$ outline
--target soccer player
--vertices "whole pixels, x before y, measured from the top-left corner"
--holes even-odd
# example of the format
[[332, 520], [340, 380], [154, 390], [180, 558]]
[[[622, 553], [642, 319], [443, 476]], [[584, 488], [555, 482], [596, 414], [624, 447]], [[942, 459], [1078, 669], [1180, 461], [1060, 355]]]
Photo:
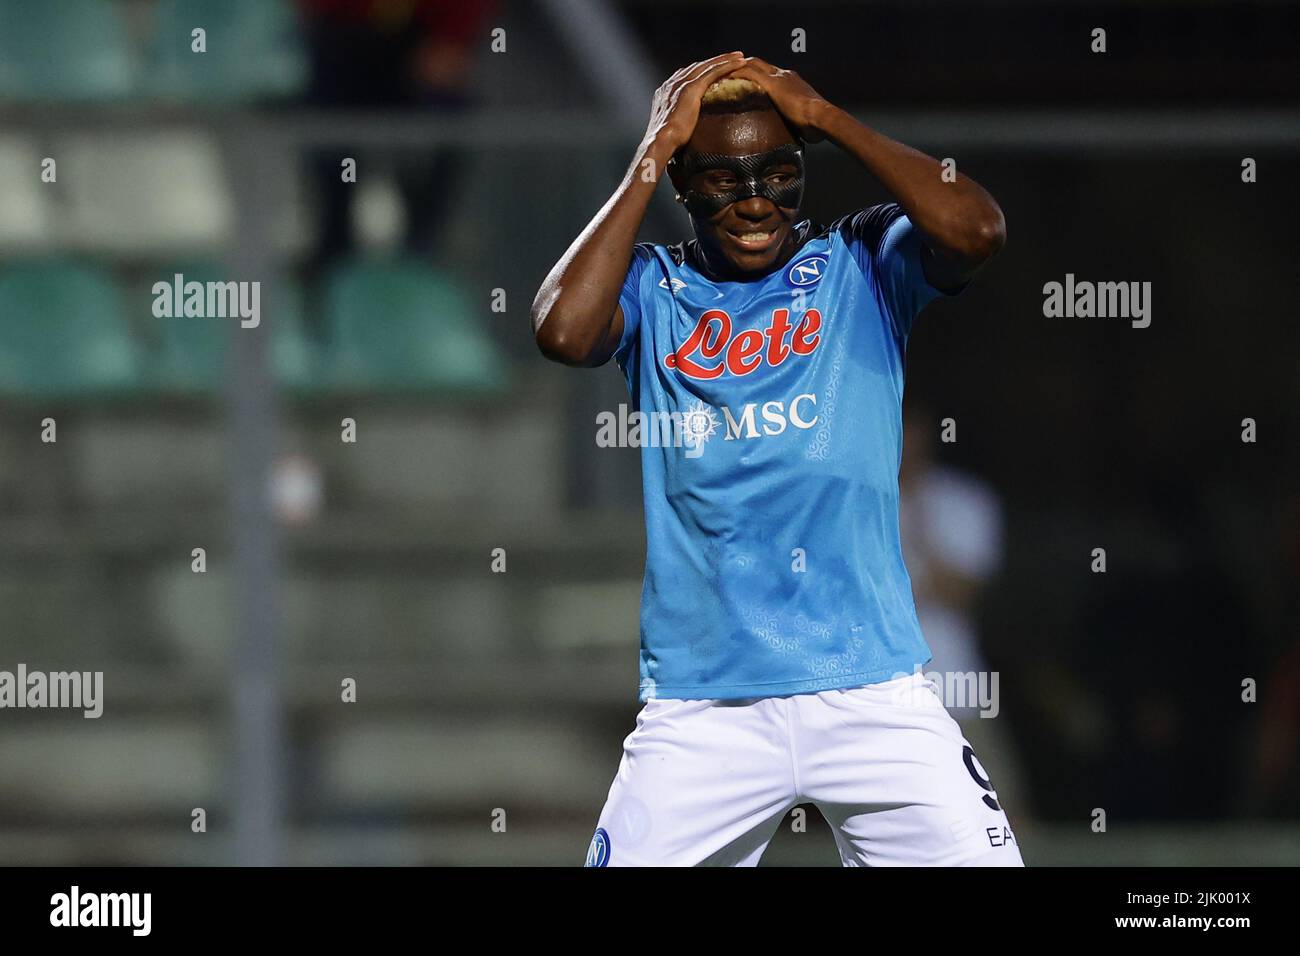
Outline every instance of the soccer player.
[[[945, 177], [938, 161], [876, 133], [822, 98], [796, 74], [735, 51], [680, 69], [656, 91], [648, 129], [622, 183], [550, 272], [532, 306], [533, 331], [543, 354], [566, 365], [597, 366], [616, 357], [637, 410], [673, 422], [671, 441], [651, 442], [641, 450], [648, 549], [641, 609], [640, 699], [643, 703], [588, 851], [587, 865], [755, 865], [788, 810], [812, 801], [831, 824], [844, 865], [1022, 865], [1018, 845], [992, 785], [922, 667], [931, 657], [919, 628], [898, 531], [903, 376], [906, 341], [916, 314], [936, 295], [958, 293], [1005, 242], [1004, 216], [985, 190], [965, 176]], [[807, 143], [828, 140], [857, 160], [898, 201], [846, 214], [826, 228], [800, 218]], [[635, 242], [655, 182], [666, 170], [696, 236], [672, 247]]]

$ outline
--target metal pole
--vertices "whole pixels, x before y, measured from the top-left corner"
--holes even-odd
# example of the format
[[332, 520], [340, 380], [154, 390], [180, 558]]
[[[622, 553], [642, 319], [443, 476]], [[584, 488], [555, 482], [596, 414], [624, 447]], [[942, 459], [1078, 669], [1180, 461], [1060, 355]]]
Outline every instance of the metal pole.
[[237, 628], [230, 667], [232, 770], [230, 792], [233, 830], [232, 854], [235, 865], [263, 866], [281, 863], [285, 765], [283, 679], [280, 600], [282, 575], [281, 539], [269, 496], [279, 430], [277, 395], [271, 370], [270, 339], [275, 319], [274, 254], [270, 237], [281, 157], [275, 151], [279, 143], [250, 121], [233, 123], [223, 131], [227, 170], [235, 199], [238, 242], [228, 260], [230, 281], [261, 281], [261, 323], [245, 329], [238, 320], [226, 320], [230, 334], [226, 399], [230, 445], [229, 506]]

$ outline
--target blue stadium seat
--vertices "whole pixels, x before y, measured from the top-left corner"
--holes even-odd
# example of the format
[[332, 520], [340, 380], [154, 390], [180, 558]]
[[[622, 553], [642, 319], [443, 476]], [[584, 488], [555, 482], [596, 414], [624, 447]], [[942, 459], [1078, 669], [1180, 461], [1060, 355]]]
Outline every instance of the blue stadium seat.
[[[232, 101], [290, 96], [301, 90], [307, 77], [307, 62], [298, 33], [298, 22], [290, 4], [283, 0], [158, 0], [149, 58], [148, 85], [150, 92], [167, 99]], [[202, 27], [206, 34], [206, 53], [192, 52], [192, 30]]]
[[335, 386], [379, 391], [425, 389], [486, 393], [500, 390], [506, 384], [506, 363], [485, 333], [486, 303], [474, 309], [453, 278], [420, 262], [409, 260], [370, 261], [359, 260], [339, 265], [327, 281], [325, 310], [329, 336], [331, 379]]
[[0, 270], [0, 392], [50, 397], [88, 397], [131, 392], [140, 386], [139, 351], [123, 312], [120, 292], [110, 277], [95, 267], [61, 260], [49, 260], [8, 266]]
[[0, 97], [30, 100], [99, 100], [123, 97], [131, 92], [138, 73], [116, 3], [105, 0], [0, 0]]

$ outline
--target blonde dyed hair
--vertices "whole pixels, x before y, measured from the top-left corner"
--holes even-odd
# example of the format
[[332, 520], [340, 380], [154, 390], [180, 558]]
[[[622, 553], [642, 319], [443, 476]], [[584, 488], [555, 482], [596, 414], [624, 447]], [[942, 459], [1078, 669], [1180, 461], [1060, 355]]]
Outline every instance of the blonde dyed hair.
[[709, 113], [723, 113], [742, 112], [772, 108], [771, 100], [758, 84], [746, 78], [724, 77], [711, 84], [705, 91], [701, 100], [701, 111]]

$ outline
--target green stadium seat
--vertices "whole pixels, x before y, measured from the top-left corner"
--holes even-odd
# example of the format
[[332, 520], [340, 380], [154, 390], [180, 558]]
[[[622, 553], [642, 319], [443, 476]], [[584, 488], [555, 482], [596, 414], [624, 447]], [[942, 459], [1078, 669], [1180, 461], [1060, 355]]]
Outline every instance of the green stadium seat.
[[28, 100], [103, 100], [123, 97], [131, 92], [138, 72], [115, 1], [107, 0], [0, 0], [0, 97]]
[[[307, 61], [298, 36], [298, 22], [290, 4], [284, 0], [158, 0], [149, 59], [148, 86], [151, 93], [167, 99], [228, 101], [289, 96], [301, 91], [307, 77]], [[192, 52], [192, 31], [200, 26], [206, 33], [206, 53]]]
[[389, 390], [432, 389], [473, 393], [496, 392], [506, 384], [506, 365], [484, 330], [486, 307], [472, 308], [465, 293], [450, 276], [416, 261], [406, 260], [348, 262], [337, 267], [327, 281], [325, 309], [331, 355], [331, 379], [337, 387], [384, 391]]
[[[237, 318], [182, 317], [154, 318], [157, 324], [158, 348], [151, 378], [156, 385], [167, 391], [208, 393], [219, 391], [227, 375], [227, 350], [234, 334], [255, 334], [253, 329], [244, 329]], [[279, 284], [273, 313], [263, 302], [260, 327], [270, 331], [272, 372], [280, 386], [292, 389], [309, 389], [314, 384], [318, 361], [315, 348], [304, 331], [303, 292], [295, 282]], [[168, 283], [175, 273], [183, 274], [186, 282], [226, 281], [229, 277], [212, 264], [177, 265], [158, 272]]]
[[0, 393], [73, 398], [132, 392], [140, 385], [138, 349], [126, 321], [118, 288], [107, 274], [91, 266], [58, 260], [10, 265], [0, 270]]

